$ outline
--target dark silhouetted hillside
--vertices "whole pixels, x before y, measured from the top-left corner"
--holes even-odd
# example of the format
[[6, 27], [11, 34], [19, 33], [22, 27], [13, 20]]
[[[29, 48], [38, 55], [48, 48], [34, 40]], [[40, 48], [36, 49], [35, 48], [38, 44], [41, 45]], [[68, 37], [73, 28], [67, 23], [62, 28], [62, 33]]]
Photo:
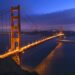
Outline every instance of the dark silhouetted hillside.
[[0, 60], [0, 75], [38, 75], [36, 72], [32, 73], [30, 73], [27, 71], [22, 70], [20, 67], [21, 66], [19, 66], [10, 58], [5, 58], [7, 59]]

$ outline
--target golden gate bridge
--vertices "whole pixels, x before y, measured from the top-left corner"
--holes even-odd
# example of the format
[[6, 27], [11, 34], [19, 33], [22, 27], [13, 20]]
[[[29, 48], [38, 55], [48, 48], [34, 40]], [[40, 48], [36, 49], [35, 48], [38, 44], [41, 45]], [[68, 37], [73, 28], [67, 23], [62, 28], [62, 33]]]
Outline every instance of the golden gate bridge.
[[[11, 7], [11, 30], [10, 28], [11, 32], [11, 47], [12, 48], [8, 49], [8, 51], [3, 54], [0, 55], [0, 59], [4, 59], [10, 56], [12, 56], [12, 58], [17, 64], [21, 66], [20, 61], [21, 63], [20, 56], [22, 53], [23, 52], [27, 50], [28, 49], [40, 44], [52, 39], [57, 37], [60, 39], [57, 41], [62, 42], [60, 41], [72, 42], [69, 40], [63, 40], [64, 33], [62, 29], [61, 29], [59, 33], [52, 36], [49, 36], [45, 38], [32, 43], [24, 46], [22, 48], [21, 45], [21, 29], [20, 25], [21, 27], [20, 22], [20, 6], [16, 6], [18, 7]], [[58, 49], [61, 45], [61, 42], [60, 44], [54, 49]], [[16, 14], [16, 15], [13, 14], [17, 13]], [[17, 21], [17, 22], [14, 21], [18, 20]], [[46, 58], [45, 60], [47, 60]], [[17, 12], [16, 13], [16, 11], [17, 11]], [[42, 62], [42, 64], [43, 64], [43, 63]]]

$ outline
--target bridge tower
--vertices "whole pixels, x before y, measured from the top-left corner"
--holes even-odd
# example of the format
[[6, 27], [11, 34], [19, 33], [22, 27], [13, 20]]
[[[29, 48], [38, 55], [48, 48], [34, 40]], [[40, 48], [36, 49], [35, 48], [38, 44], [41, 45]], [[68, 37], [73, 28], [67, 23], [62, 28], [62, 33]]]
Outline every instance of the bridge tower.
[[[59, 34], [64, 34], [64, 30], [62, 26], [61, 26], [59, 30]], [[58, 41], [60, 41], [64, 39], [64, 35], [58, 37]]]
[[[16, 49], [19, 50], [20, 50], [20, 45], [21, 37], [21, 33], [20, 20], [20, 6], [15, 6], [17, 7], [11, 7], [11, 49], [8, 51], [12, 51]], [[19, 66], [20, 64], [20, 54], [19, 53], [14, 55], [13, 54], [12, 58]]]

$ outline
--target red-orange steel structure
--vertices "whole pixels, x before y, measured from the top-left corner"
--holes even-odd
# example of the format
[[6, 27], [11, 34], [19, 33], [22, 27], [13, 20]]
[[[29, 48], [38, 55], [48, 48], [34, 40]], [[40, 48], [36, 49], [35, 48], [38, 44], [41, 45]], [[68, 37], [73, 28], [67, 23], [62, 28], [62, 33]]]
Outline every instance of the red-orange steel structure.
[[[17, 49], [20, 50], [20, 45], [21, 37], [21, 33], [20, 20], [20, 6], [15, 6], [17, 7], [11, 7], [11, 49], [9, 51]], [[17, 54], [12, 57], [16, 62], [18, 64], [20, 64], [20, 54]]]

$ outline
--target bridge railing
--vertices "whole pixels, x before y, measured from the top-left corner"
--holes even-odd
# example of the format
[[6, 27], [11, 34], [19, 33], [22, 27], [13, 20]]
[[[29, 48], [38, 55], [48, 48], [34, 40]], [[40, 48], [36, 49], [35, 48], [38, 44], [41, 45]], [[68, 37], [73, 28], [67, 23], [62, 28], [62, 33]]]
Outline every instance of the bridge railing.
[[55, 36], [50, 36], [44, 39], [37, 41], [25, 46], [21, 47], [19, 51], [18, 49], [11, 51], [11, 50], [8, 52], [4, 54], [0, 55], [0, 59], [4, 59], [5, 58], [13, 55], [19, 53], [21, 53], [26, 50], [36, 45], [38, 45], [48, 40], [50, 40], [57, 37], [64, 36], [64, 34], [59, 34], [61, 33], [54, 35]]

